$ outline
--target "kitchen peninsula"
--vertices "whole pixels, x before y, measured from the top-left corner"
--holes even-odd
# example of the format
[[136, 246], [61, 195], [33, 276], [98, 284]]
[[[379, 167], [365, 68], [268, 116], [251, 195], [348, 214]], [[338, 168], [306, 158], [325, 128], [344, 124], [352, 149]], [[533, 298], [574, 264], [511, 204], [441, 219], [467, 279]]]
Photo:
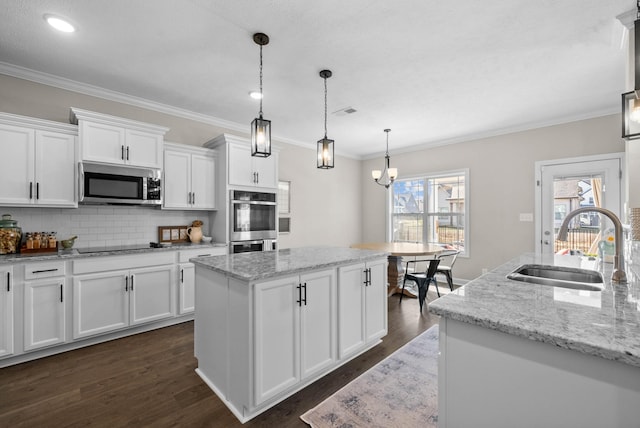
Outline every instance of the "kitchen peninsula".
[[500, 427], [574, 426], [587, 427], [623, 427], [638, 426], [640, 419], [640, 280], [629, 268], [629, 283], [621, 285], [611, 283], [611, 264], [604, 263], [605, 288], [601, 291], [577, 290], [509, 280], [505, 276], [519, 266], [528, 263], [593, 268], [586, 257], [525, 255], [516, 258], [447, 295], [429, 304], [429, 310], [440, 316], [439, 403], [439, 427], [487, 426]]
[[387, 332], [386, 265], [387, 252], [329, 247], [308, 247], [274, 251], [243, 253], [193, 259], [196, 269], [195, 355], [198, 360], [197, 373], [228, 407], [240, 421], [245, 422], [380, 342]]

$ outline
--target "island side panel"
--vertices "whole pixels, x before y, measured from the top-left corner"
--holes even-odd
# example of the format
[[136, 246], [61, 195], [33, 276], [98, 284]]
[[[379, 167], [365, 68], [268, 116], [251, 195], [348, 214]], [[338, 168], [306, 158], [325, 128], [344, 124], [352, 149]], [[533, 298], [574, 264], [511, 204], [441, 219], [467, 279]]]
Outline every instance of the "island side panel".
[[227, 398], [236, 410], [247, 420], [254, 405], [250, 402], [254, 385], [252, 381], [254, 375], [251, 362], [254, 351], [252, 343], [253, 331], [252, 326], [254, 322], [253, 305], [253, 284], [229, 277], [228, 299], [227, 303], [228, 317], [228, 340], [226, 344], [229, 363], [227, 373], [228, 387]]
[[204, 375], [215, 387], [214, 391], [223, 399], [228, 389], [227, 368], [228, 362], [227, 344], [228, 340], [228, 328], [227, 315], [228, 311], [227, 296], [227, 276], [205, 269], [196, 266], [195, 279], [195, 314], [194, 337], [194, 349], [195, 355], [198, 360], [198, 368], [199, 374]]
[[580, 426], [588, 427], [611, 426], [635, 426], [640, 418], [640, 372], [637, 368], [621, 363], [514, 336], [443, 317], [440, 322], [441, 368], [446, 367], [439, 375], [445, 387], [439, 390], [440, 427], [486, 426], [501, 427], [537, 427], [541, 424], [551, 427]]

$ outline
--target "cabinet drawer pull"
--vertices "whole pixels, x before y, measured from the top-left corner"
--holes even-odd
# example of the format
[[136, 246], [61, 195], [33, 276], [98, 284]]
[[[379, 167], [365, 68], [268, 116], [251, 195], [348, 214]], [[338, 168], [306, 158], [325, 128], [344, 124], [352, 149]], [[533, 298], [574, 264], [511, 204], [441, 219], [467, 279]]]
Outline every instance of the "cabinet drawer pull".
[[53, 272], [58, 271], [58, 268], [54, 268], [50, 269], [38, 270], [32, 271], [32, 274], [43, 273], [49, 272]]
[[63, 284], [60, 284], [60, 302], [63, 302]]

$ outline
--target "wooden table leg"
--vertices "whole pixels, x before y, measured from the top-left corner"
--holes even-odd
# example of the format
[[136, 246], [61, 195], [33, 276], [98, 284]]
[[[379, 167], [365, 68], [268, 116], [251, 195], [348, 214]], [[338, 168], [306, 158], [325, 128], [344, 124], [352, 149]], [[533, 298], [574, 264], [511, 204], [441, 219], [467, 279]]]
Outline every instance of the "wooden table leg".
[[[401, 256], [388, 255], [388, 296], [398, 293], [402, 292], [402, 284], [404, 277], [404, 270]], [[417, 295], [412, 292], [412, 289], [405, 288], [404, 295], [410, 297], [417, 297]]]

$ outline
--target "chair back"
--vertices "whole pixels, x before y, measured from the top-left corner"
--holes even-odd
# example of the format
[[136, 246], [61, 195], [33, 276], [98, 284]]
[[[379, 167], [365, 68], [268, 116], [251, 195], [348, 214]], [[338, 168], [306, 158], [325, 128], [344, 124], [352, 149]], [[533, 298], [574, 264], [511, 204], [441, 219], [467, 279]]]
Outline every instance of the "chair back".
[[439, 259], [430, 259], [428, 269], [427, 267], [426, 276], [428, 278], [432, 278], [435, 276], [436, 272], [441, 260]]
[[447, 265], [449, 268], [452, 268], [460, 252], [461, 251], [455, 250], [446, 250], [442, 252], [436, 257], [440, 260], [443, 261], [443, 264], [449, 262]]

